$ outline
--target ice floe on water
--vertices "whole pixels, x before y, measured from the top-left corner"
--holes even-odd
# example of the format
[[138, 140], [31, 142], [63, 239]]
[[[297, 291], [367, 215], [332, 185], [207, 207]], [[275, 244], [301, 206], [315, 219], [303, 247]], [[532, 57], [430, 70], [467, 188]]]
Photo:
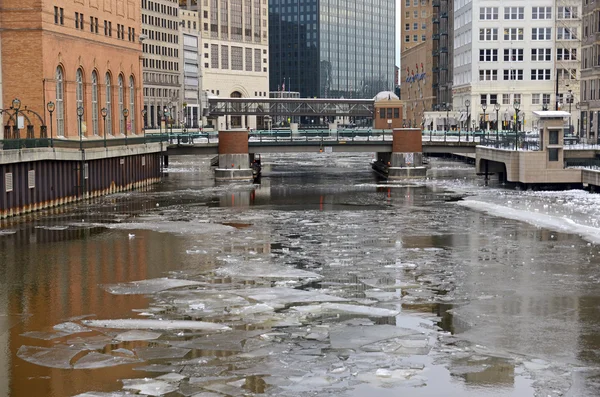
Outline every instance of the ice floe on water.
[[111, 320], [83, 320], [82, 322], [89, 327], [108, 328], [114, 329], [161, 330], [192, 330], [215, 331], [222, 331], [229, 330], [230, 327], [219, 324], [200, 321], [178, 320], [129, 319], [115, 319]]
[[196, 281], [168, 278], [160, 278], [156, 279], [150, 279], [121, 284], [103, 286], [109, 292], [116, 295], [150, 294], [170, 289], [171, 289], [201, 285], [202, 283]]
[[560, 215], [545, 214], [529, 210], [514, 208], [509, 206], [474, 200], [465, 200], [457, 203], [457, 204], [496, 216], [512, 219], [528, 223], [538, 227], [542, 227], [560, 232], [575, 234], [595, 244], [600, 244], [600, 225], [596, 226], [589, 226], [584, 224], [580, 224], [568, 217]]

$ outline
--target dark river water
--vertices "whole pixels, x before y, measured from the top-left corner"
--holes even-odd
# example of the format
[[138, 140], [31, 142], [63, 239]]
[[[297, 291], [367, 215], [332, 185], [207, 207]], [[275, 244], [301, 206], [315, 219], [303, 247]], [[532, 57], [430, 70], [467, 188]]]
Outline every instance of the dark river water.
[[[432, 159], [426, 180], [389, 184], [377, 180], [369, 168], [370, 156], [321, 154], [265, 157], [261, 184], [215, 185], [207, 158], [174, 158], [162, 183], [150, 189], [105, 197], [90, 202], [3, 221], [0, 230], [0, 396], [120, 396], [128, 394], [207, 397], [252, 395], [279, 396], [600, 396], [600, 198], [585, 192], [520, 192], [505, 186], [485, 186], [472, 167], [457, 161]], [[189, 325], [167, 326], [172, 319]], [[119, 319], [118, 324], [101, 321]]]

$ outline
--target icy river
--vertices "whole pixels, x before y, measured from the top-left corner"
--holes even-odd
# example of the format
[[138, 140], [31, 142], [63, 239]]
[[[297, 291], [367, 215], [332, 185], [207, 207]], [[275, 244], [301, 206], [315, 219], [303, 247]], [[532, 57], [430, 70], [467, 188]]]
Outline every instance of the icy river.
[[323, 154], [263, 157], [264, 174], [260, 184], [215, 185], [209, 172], [209, 158], [175, 157], [162, 183], [146, 191], [124, 193], [0, 223], [0, 396], [115, 397], [134, 395], [212, 397], [257, 395], [291, 397], [320, 396], [583, 397], [600, 396], [600, 196], [580, 191], [553, 192], [516, 190], [493, 184], [485, 188], [471, 165], [432, 158], [427, 180], [389, 184], [378, 181], [368, 167], [371, 156]]

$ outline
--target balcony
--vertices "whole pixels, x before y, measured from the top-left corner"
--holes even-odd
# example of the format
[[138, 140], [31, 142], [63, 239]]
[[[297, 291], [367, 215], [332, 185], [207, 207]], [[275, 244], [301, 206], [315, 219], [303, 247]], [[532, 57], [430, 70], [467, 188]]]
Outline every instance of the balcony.
[[432, 20], [433, 24], [438, 24], [440, 23], [440, 19], [438, 18], [433, 18]]
[[434, 57], [438, 57], [439, 55], [439, 51], [435, 50], [432, 51], [432, 56]]
[[433, 40], [440, 40], [440, 34], [433, 34], [432, 37]]

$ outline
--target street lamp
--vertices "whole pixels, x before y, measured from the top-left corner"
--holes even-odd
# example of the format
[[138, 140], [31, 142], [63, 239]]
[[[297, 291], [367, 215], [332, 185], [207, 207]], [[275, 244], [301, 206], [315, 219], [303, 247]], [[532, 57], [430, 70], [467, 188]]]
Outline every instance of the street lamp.
[[580, 111], [579, 113], [580, 107], [580, 103], [578, 102], [574, 104], [578, 112], [577, 125], [577, 137], [580, 138], [581, 138], [581, 134], [580, 119]]
[[494, 105], [494, 109], [496, 112], [496, 142], [498, 142], [499, 134], [499, 113], [500, 107], [499, 103], [496, 102]]
[[445, 129], [445, 136], [446, 136], [449, 130], [449, 119], [448, 121], [449, 115], [449, 111], [451, 106], [450, 103], [446, 103], [445, 105], [446, 109]]
[[51, 139], [50, 144], [52, 148], [53, 146], [53, 126], [52, 115], [55, 109], [55, 103], [51, 101], [47, 103], [47, 109], [50, 114], [50, 125], [51, 135]]
[[487, 102], [486, 104], [485, 102], [481, 104], [481, 107], [483, 111], [483, 126], [484, 130], [483, 132], [485, 136], [485, 132], [487, 129], [486, 116]]
[[169, 133], [168, 132], [168, 123], [167, 119], [168, 113], [168, 108], [166, 107], [164, 107], [163, 112], [163, 117], [165, 121], [165, 132]]
[[572, 134], [572, 122], [571, 109], [573, 101], [573, 96], [572, 91], [570, 88], [568, 91], [567, 101], [569, 105], [569, 134]]
[[16, 139], [20, 139], [20, 135], [18, 123], [18, 115], [21, 104], [21, 102], [18, 98], [14, 98], [12, 102], [12, 106], [11, 106], [15, 111], [15, 118], [13, 127], [15, 140]]
[[79, 134], [80, 146], [80, 150], [83, 150], [82, 135], [83, 137], [82, 124], [82, 119], [84, 112], [84, 108], [81, 106], [80, 105], [77, 109], [77, 113], [79, 120]]
[[128, 142], [127, 139], [128, 139], [127, 124], [127, 119], [129, 115], [129, 110], [125, 108], [122, 112], [124, 118], [125, 132], [125, 142], [127, 147]]
[[[468, 98], [464, 103], [465, 103], [467, 116], [467, 142], [469, 141], [470, 123], [470, 115], [469, 111], [470, 101]], [[459, 143], [460, 141], [460, 134], [459, 136]]]
[[146, 121], [146, 117], [147, 111], [145, 108], [141, 110], [142, 116], [142, 124], [144, 139], [146, 135], [145, 131]]
[[515, 112], [515, 122], [514, 126], [515, 134], [515, 150], [518, 150], [518, 115], [520, 107], [520, 101], [516, 100], [514, 100], [513, 105]]
[[103, 119], [103, 127], [104, 145], [105, 149], [107, 147], [106, 136], [106, 124], [107, 110], [104, 106], [101, 110], [101, 115]]

